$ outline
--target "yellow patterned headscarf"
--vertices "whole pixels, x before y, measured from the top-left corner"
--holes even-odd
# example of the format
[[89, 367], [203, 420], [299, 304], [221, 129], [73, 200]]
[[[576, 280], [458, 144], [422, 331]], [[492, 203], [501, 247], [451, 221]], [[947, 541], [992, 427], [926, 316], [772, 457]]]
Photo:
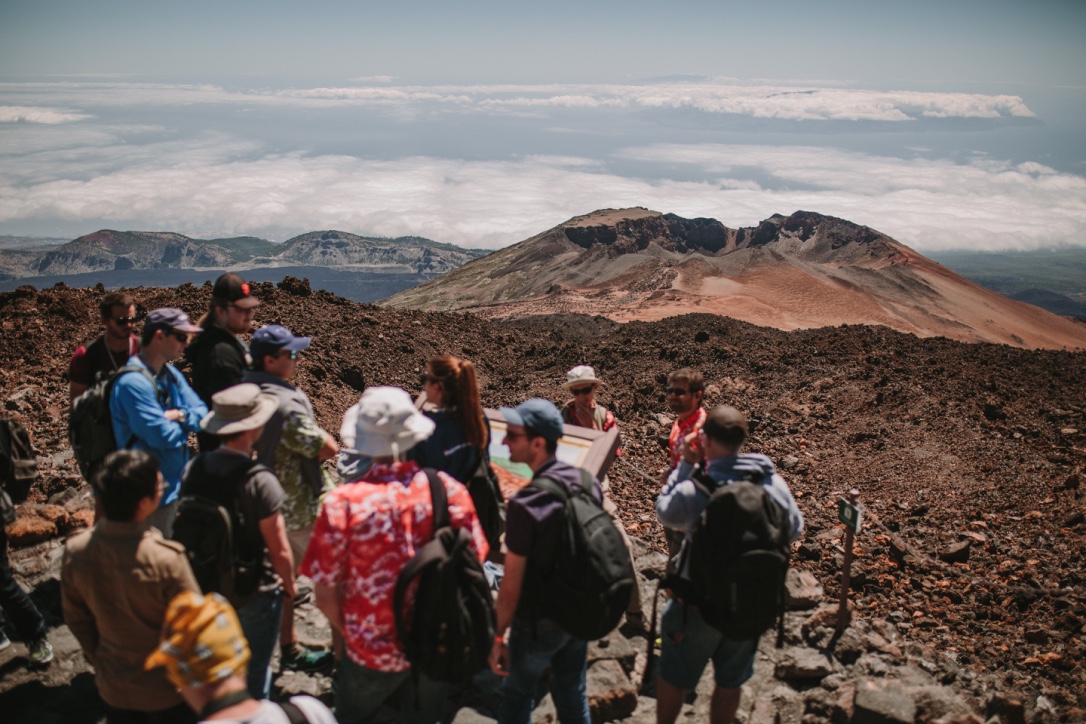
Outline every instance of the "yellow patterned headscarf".
[[234, 675], [245, 676], [250, 651], [235, 611], [226, 599], [217, 593], [202, 595], [187, 591], [175, 597], [168, 606], [161, 636], [161, 644], [145, 661], [145, 670], [165, 666], [168, 679], [179, 688], [197, 687], [214, 683]]

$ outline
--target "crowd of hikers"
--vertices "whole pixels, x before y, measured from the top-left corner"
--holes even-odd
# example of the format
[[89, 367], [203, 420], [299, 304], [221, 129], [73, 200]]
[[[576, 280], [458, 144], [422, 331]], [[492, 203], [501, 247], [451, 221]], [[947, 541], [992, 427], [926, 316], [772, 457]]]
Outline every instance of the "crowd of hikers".
[[[639, 588], [624, 527], [617, 519], [607, 480], [565, 461], [559, 447], [569, 424], [607, 432], [616, 427], [615, 415], [595, 401], [603, 382], [589, 364], [570, 369], [562, 385], [573, 397], [560, 406], [538, 398], [500, 409], [507, 458], [532, 470], [528, 483], [505, 500], [490, 455], [492, 428], [481, 404], [475, 368], [469, 360], [442, 355], [425, 362], [417, 400], [401, 387], [370, 386], [344, 415], [338, 437], [320, 427], [308, 396], [291, 382], [310, 340], [276, 323], [259, 327], [245, 343], [260, 302], [238, 274], [224, 274], [215, 284], [209, 307], [195, 324], [182, 309], [156, 308], [140, 320], [133, 297], [110, 292], [99, 303], [104, 333], [76, 349], [69, 366], [71, 443], [81, 471], [94, 490], [96, 523], [66, 540], [61, 573], [62, 614], [94, 671], [107, 722], [370, 722], [380, 717], [429, 724], [442, 721], [449, 696], [487, 668], [502, 679], [497, 719], [501, 724], [529, 723], [546, 674], [559, 721], [567, 724], [591, 722], [586, 686], [587, 642], [606, 636], [624, 621], [661, 647], [654, 675], [658, 722], [672, 723], [711, 659], [715, 671], [711, 721], [733, 722], [742, 685], [752, 674], [759, 636], [780, 622], [790, 545], [803, 531], [803, 519], [787, 486], [766, 456], [741, 452], [748, 434], [746, 418], [734, 407], [703, 408], [704, 379], [695, 369], [679, 369], [667, 379], [666, 398], [675, 419], [655, 510], [671, 548], [661, 620], [644, 621]], [[46, 667], [53, 657], [44, 619], [10, 572], [6, 534], [0, 529], [0, 607], [28, 648], [28, 666]], [[272, 662], [278, 643], [281, 669], [333, 671], [334, 712], [308, 695], [271, 703]], [[6, 420], [0, 427], [0, 479], [5, 480], [5, 513], [13, 507], [6, 491], [25, 462], [25, 430]], [[301, 643], [295, 632], [295, 606], [311, 599], [330, 623], [331, 641]], [[192, 365], [188, 379], [172, 364], [184, 355]], [[189, 456], [193, 434], [199, 453]]]

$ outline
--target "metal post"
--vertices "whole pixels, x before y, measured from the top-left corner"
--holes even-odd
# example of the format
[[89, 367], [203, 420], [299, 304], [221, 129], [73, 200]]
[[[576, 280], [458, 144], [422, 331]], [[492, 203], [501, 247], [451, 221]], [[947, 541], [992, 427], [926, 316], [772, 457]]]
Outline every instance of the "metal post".
[[[842, 568], [841, 585], [837, 624], [837, 632], [843, 631], [848, 623], [848, 603], [851, 574], [851, 565], [853, 556], [854, 534], [851, 526], [846, 525], [846, 530]], [[854, 488], [849, 491], [849, 501], [851, 505], [855, 506], [858, 500], [859, 490]]]

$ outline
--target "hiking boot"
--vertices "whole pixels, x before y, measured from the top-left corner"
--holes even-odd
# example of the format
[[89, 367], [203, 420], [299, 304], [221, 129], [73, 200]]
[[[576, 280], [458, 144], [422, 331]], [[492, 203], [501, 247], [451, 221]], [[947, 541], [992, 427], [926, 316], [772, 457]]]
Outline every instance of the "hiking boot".
[[54, 658], [53, 648], [47, 639], [44, 635], [28, 642], [28, 667], [33, 668], [43, 667], [49, 664]]
[[334, 657], [331, 651], [318, 649], [312, 649], [298, 642], [294, 642], [281, 648], [281, 669], [288, 669], [303, 672], [312, 672], [324, 669], [332, 665]]

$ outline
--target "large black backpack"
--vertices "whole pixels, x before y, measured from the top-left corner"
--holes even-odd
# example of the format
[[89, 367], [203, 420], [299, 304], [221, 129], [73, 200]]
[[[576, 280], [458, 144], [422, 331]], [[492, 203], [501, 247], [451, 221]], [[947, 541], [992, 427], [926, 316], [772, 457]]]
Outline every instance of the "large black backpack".
[[484, 451], [474, 472], [465, 483], [474, 504], [477, 518], [487, 539], [492, 557], [500, 555], [501, 537], [505, 530], [506, 512], [506, 504], [501, 492], [499, 481], [490, 464], [489, 455]]
[[172, 538], [185, 546], [187, 557], [197, 582], [204, 593], [218, 592], [235, 604], [256, 590], [262, 576], [264, 549], [252, 543], [250, 526], [257, 522], [245, 520], [240, 498], [245, 483], [255, 474], [270, 470], [259, 463], [239, 457], [230, 456], [230, 464], [212, 470], [207, 466], [205, 454], [195, 457], [186, 473], [177, 515], [174, 522]]
[[[436, 681], [464, 683], [486, 666], [495, 633], [493, 600], [482, 566], [471, 547], [471, 533], [467, 529], [451, 527], [445, 486], [434, 470], [427, 468], [433, 510], [432, 537], [401, 570], [395, 586], [393, 607], [398, 636], [413, 669]], [[413, 614], [409, 623], [405, 618], [406, 596], [409, 586], [417, 580]]]
[[3, 519], [3, 524], [9, 524], [15, 521], [14, 504], [26, 500], [31, 485], [37, 476], [37, 464], [34, 450], [29, 433], [23, 424], [7, 418], [0, 418], [0, 513]]
[[[110, 398], [114, 384], [121, 375], [131, 372], [142, 372], [157, 390], [156, 380], [146, 368], [136, 365], [126, 365], [111, 373], [100, 377], [81, 395], [73, 401], [69, 419], [69, 439], [77, 464], [84, 479], [93, 484], [94, 476], [107, 455], [120, 447], [114, 437], [110, 408]], [[135, 438], [125, 441], [124, 447], [130, 447]]]
[[528, 589], [521, 598], [528, 604], [529, 618], [550, 618], [567, 632], [582, 640], [594, 640], [604, 637], [616, 627], [628, 607], [636, 581], [630, 555], [616, 523], [592, 494], [594, 478], [586, 471], [580, 470], [581, 484], [571, 490], [562, 484], [545, 476], [534, 479], [531, 484], [553, 495], [564, 504], [564, 519], [558, 550], [529, 558], [526, 579]]
[[661, 585], [671, 588], [680, 599], [698, 606], [703, 619], [730, 639], [741, 640], [758, 637], [780, 620], [784, 610], [786, 577], [790, 550], [786, 512], [769, 496], [760, 474], [722, 484], [714, 481], [698, 467], [690, 478], [709, 500], [694, 528], [692, 537], [683, 552], [683, 559], [689, 563], [687, 579], [674, 576]]

